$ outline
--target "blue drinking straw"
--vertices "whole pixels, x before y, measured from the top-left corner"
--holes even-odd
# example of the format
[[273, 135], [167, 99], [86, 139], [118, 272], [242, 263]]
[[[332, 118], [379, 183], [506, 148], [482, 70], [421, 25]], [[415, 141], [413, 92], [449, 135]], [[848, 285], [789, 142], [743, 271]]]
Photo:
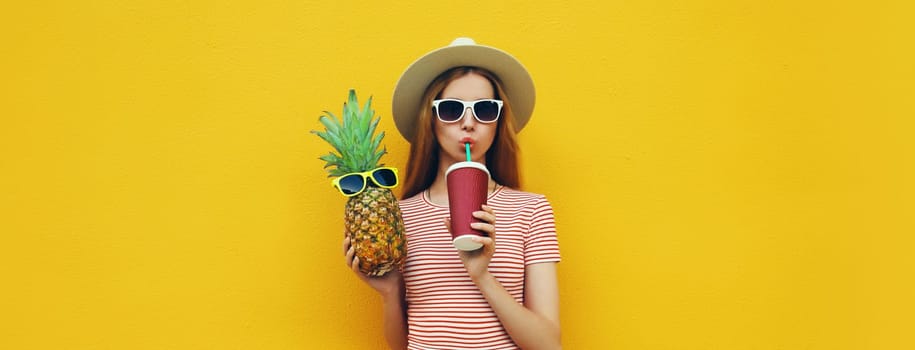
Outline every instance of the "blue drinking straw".
[[466, 157], [468, 162], [472, 161], [471, 160], [471, 158], [470, 143], [468, 142], [465, 143]]

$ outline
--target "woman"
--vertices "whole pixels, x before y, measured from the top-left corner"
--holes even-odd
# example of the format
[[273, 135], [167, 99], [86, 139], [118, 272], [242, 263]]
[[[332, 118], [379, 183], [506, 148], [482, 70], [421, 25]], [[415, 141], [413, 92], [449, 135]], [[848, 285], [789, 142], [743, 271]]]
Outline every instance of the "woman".
[[[403, 198], [400, 202], [406, 230], [407, 256], [403, 271], [393, 271], [380, 278], [370, 278], [359, 272], [358, 263], [348, 238], [343, 243], [347, 266], [382, 296], [385, 337], [392, 349], [432, 349], [480, 348], [493, 349], [560, 349], [559, 302], [556, 271], [559, 254], [552, 208], [543, 196], [519, 191], [518, 150], [515, 134], [525, 125], [531, 114], [534, 102], [534, 85], [524, 67], [509, 54], [494, 48], [477, 45], [470, 39], [458, 38], [450, 46], [430, 52], [409, 66], [398, 82], [393, 99], [394, 117], [400, 132], [411, 144]], [[473, 239], [483, 247], [469, 252], [455, 250], [451, 241], [445, 171], [452, 164], [466, 160], [465, 142], [471, 143], [471, 160], [485, 165], [491, 173], [487, 203], [472, 215], [484, 221], [472, 226], [488, 235]]]

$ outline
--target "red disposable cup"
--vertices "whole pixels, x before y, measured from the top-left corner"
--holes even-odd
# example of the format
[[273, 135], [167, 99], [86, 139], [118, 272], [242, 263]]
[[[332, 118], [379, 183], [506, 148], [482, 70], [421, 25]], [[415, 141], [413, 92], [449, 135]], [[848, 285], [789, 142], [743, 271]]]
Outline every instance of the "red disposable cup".
[[472, 241], [472, 237], [485, 236], [484, 232], [473, 229], [470, 223], [483, 221], [473, 217], [472, 212], [482, 210], [481, 205], [486, 204], [490, 174], [484, 165], [474, 162], [465, 161], [454, 164], [448, 168], [445, 175], [448, 192], [452, 239], [455, 247], [460, 250], [469, 251], [479, 249], [483, 244]]

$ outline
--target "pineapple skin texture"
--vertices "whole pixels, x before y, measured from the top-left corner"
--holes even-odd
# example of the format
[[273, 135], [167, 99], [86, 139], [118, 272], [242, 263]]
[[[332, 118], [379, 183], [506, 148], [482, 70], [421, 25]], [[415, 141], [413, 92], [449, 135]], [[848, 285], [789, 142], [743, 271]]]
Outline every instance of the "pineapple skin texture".
[[404, 234], [404, 226], [398, 202], [390, 189], [374, 187], [368, 187], [362, 193], [349, 198], [345, 206], [344, 232], [350, 239], [353, 245], [355, 256], [359, 258], [359, 267], [360, 271], [371, 277], [380, 277], [394, 269], [399, 269], [403, 267], [406, 254], [406, 244]]

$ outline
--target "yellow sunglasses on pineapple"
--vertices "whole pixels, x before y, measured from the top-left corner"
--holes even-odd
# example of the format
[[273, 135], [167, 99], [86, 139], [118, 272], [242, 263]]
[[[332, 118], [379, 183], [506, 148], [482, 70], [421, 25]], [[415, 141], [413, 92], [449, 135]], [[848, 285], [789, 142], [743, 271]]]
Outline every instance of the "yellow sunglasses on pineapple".
[[374, 184], [382, 188], [393, 188], [399, 184], [397, 169], [392, 167], [380, 167], [369, 171], [357, 173], [349, 173], [336, 178], [331, 181], [332, 185], [340, 191], [344, 196], [349, 197], [354, 196], [364, 191], [368, 184], [368, 179], [371, 179]]

